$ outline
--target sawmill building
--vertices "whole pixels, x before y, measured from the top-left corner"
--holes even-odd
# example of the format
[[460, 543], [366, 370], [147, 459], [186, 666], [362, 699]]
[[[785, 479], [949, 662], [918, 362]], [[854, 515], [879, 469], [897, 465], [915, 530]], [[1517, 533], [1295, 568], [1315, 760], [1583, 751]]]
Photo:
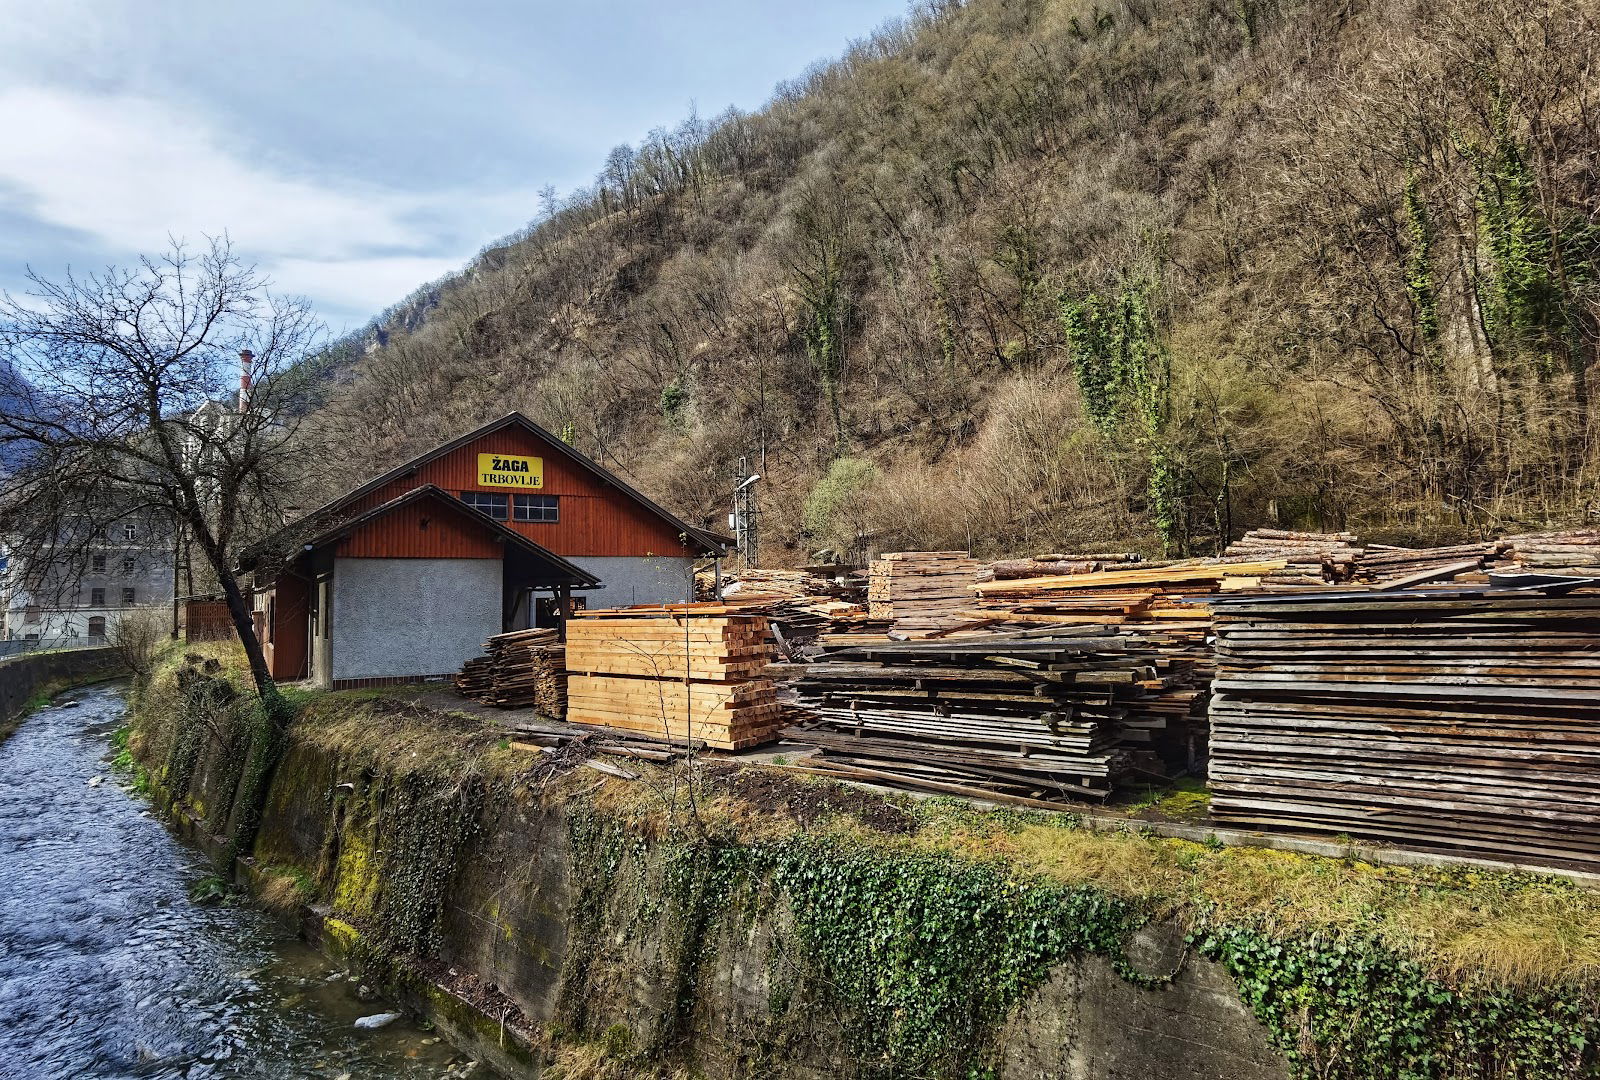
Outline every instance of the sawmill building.
[[414, 458], [295, 521], [244, 554], [240, 566], [255, 576], [255, 621], [273, 677], [338, 688], [410, 681], [453, 674], [493, 633], [558, 623], [574, 592], [601, 590], [591, 606], [673, 603], [692, 599], [694, 562], [723, 552], [723, 538], [684, 522], [521, 414], [513, 413]]

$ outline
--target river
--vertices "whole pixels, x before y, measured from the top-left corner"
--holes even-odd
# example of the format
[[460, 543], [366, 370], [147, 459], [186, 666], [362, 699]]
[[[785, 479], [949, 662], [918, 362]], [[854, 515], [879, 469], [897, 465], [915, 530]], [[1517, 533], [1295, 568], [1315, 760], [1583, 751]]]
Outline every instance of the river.
[[344, 972], [245, 903], [206, 905], [189, 900], [189, 887], [212, 872], [204, 860], [177, 840], [111, 768], [109, 736], [123, 723], [124, 702], [117, 687], [101, 687], [57, 699], [80, 701], [77, 707], [52, 706], [34, 714], [0, 747], [0, 1076], [8, 1080], [70, 1078], [313, 1078], [379, 1080], [493, 1075], [403, 1018], [377, 1030], [357, 1029], [355, 1019], [392, 1010]]

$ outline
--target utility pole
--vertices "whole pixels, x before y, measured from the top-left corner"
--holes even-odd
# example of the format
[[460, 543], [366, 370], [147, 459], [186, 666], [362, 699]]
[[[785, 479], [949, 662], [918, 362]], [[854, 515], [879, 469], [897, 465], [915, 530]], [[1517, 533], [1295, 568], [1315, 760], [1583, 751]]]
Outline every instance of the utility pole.
[[757, 563], [758, 540], [756, 504], [754, 486], [761, 476], [750, 472], [749, 459], [745, 455], [740, 462], [740, 479], [733, 491], [733, 512], [730, 516], [737, 550], [747, 567], [755, 567]]

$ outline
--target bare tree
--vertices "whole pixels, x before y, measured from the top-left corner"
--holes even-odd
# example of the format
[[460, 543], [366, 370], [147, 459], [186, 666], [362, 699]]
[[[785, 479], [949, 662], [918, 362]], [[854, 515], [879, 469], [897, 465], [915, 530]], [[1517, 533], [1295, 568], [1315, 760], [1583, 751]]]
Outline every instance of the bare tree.
[[310, 466], [327, 458], [312, 445], [316, 429], [307, 421], [324, 385], [317, 351], [324, 334], [305, 300], [275, 295], [255, 268], [240, 261], [224, 237], [194, 252], [175, 240], [169, 252], [128, 267], [50, 281], [30, 272], [31, 290], [22, 296], [0, 295], [0, 510], [0, 527], [15, 549], [36, 561], [58, 561], [94, 544], [119, 522], [139, 519], [168, 521], [182, 543], [214, 576], [245, 652], [266, 720], [262, 753], [277, 743], [291, 715], [270, 674], [233, 557], [238, 548], [280, 521]]

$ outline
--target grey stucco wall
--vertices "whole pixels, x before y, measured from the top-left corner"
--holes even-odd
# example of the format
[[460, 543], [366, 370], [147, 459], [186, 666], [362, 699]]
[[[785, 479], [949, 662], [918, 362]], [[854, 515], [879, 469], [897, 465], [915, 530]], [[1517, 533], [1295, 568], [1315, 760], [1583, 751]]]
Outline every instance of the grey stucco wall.
[[339, 559], [334, 560], [331, 676], [335, 680], [446, 674], [458, 670], [466, 659], [481, 655], [484, 641], [501, 630], [502, 562], [496, 559]]
[[585, 593], [589, 608], [609, 608], [645, 604], [682, 603], [693, 599], [693, 560], [685, 557], [626, 557], [570, 556], [569, 561], [599, 576], [605, 588]]

